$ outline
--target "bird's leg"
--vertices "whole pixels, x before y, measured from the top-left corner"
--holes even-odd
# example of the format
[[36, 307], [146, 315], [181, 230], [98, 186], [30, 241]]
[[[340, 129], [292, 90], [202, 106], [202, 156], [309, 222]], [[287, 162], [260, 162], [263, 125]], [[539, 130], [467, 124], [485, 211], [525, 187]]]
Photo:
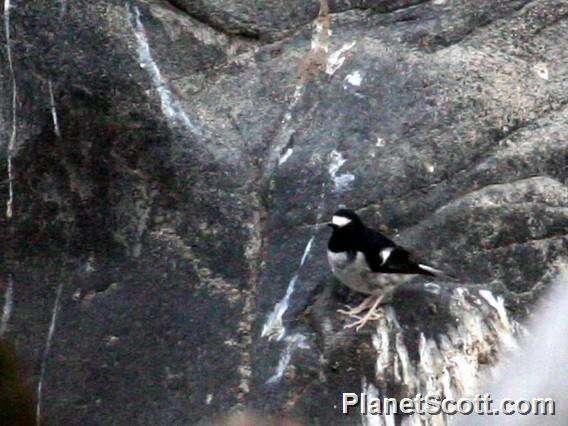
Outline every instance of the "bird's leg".
[[356, 327], [356, 331], [359, 331], [368, 321], [373, 320], [379, 319], [381, 317], [377, 314], [376, 310], [383, 298], [383, 295], [376, 296], [375, 302], [372, 305], [367, 313], [361, 318], [357, 321], [353, 323], [345, 325], [344, 328], [351, 328]]
[[345, 315], [353, 317], [367, 309], [371, 307], [374, 300], [375, 296], [372, 295], [368, 297], [360, 304], [357, 307], [346, 310], [340, 309], [336, 311], [338, 312]]

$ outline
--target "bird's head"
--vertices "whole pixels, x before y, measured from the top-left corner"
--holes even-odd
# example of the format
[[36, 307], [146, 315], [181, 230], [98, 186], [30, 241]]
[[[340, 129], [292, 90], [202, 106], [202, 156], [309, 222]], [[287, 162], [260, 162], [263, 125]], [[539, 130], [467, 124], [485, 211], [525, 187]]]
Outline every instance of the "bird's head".
[[344, 230], [352, 230], [357, 229], [363, 226], [362, 222], [358, 215], [352, 210], [342, 208], [336, 211], [333, 216], [331, 221], [327, 224], [335, 231]]

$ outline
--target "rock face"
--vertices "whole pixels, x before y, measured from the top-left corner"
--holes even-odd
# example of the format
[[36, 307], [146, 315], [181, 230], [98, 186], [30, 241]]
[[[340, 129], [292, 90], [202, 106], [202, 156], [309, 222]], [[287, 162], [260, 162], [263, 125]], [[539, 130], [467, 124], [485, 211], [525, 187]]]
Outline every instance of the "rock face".
[[[342, 392], [370, 391], [397, 396], [422, 388], [434, 371], [451, 378], [443, 392], [466, 392], [460, 379], [474, 381], [512, 344], [513, 329], [496, 292], [516, 320], [522, 320], [553, 277], [568, 248], [568, 137], [568, 3], [564, 0], [465, 1], [376, 0], [212, 1], [10, 1], [5, 2], [1, 78], [2, 187], [0, 205], [11, 205], [13, 214], [0, 216], [3, 246], [1, 333], [13, 341], [32, 374], [41, 415], [55, 424], [194, 424], [243, 407], [262, 412], [283, 412], [308, 422], [358, 423], [359, 415], [343, 417], [333, 407]], [[384, 308], [384, 320], [358, 334], [342, 330], [343, 319], [334, 310], [355, 299], [333, 280], [324, 258], [328, 231], [321, 226], [341, 203], [358, 210], [363, 218], [435, 264], [465, 278], [462, 287], [418, 281], [400, 291], [392, 306]], [[460, 355], [462, 337], [473, 345], [466, 363], [474, 373], [460, 374], [449, 367]]]

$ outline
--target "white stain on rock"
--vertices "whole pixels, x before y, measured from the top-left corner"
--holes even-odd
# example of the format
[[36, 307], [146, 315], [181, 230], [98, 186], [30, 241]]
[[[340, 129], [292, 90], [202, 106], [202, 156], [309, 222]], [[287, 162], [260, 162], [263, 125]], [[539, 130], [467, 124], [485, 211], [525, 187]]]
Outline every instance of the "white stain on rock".
[[139, 8], [134, 6], [134, 17], [127, 7], [128, 17], [137, 41], [137, 51], [141, 68], [146, 70], [151, 79], [155, 89], [158, 93], [160, 100], [162, 112], [171, 122], [184, 126], [193, 133], [200, 136], [202, 135], [202, 131], [192, 122], [183, 109], [175, 99], [164, 78], [157, 64], [154, 60], [152, 56], [145, 29], [141, 21]]
[[293, 149], [292, 148], [288, 148], [285, 153], [280, 156], [278, 160], [278, 165], [280, 166], [286, 162], [290, 157], [293, 153]]
[[[489, 393], [495, 401], [505, 398], [516, 400], [526, 400], [530, 401], [534, 398], [552, 398], [555, 402], [555, 412], [553, 416], [537, 416], [548, 421], [538, 420], [535, 415], [521, 416], [500, 416], [499, 426], [533, 426], [539, 424], [559, 425], [564, 424], [568, 414], [567, 403], [566, 364], [568, 360], [568, 268], [564, 265], [565, 259], [561, 259], [559, 274], [550, 284], [550, 292], [545, 295], [531, 315], [531, 319], [527, 321], [528, 333], [519, 339], [519, 349], [510, 356], [503, 359], [483, 385], [483, 392]], [[461, 417], [456, 425], [463, 426], [487, 426], [495, 424], [495, 419], [474, 415]], [[500, 299], [489, 296], [490, 303], [497, 311], [501, 310]], [[541, 405], [541, 414], [545, 407]], [[481, 297], [487, 298], [487, 294]]]
[[347, 162], [339, 151], [333, 150], [330, 155], [330, 162], [328, 167], [328, 171], [331, 178], [334, 184], [334, 189], [336, 192], [340, 192], [344, 190], [355, 180], [355, 176], [349, 173], [339, 174], [339, 169]]
[[[453, 399], [478, 393], [481, 381], [489, 376], [492, 367], [503, 354], [510, 354], [516, 349], [516, 341], [513, 331], [514, 327], [508, 318], [502, 298], [496, 297], [488, 290], [482, 290], [478, 293], [462, 287], [454, 290], [450, 298], [448, 309], [452, 316], [456, 318], [455, 325], [450, 324], [447, 333], [432, 336], [422, 333], [418, 336], [418, 361], [414, 360], [405, 341], [406, 330], [398, 322], [394, 308], [390, 305], [379, 309], [380, 316], [376, 324], [376, 332], [372, 337], [372, 343], [376, 352], [375, 377], [376, 383], [384, 383], [392, 380], [404, 390], [405, 396], [412, 397], [419, 393], [423, 395], [434, 394]], [[416, 424], [431, 425], [445, 424], [447, 419], [415, 415], [406, 418], [406, 424]], [[380, 421], [376, 424], [389, 424], [390, 420], [379, 416]], [[372, 393], [373, 389], [365, 383], [363, 387]], [[369, 419], [363, 418], [363, 424], [368, 424]]]
[[346, 53], [354, 47], [356, 43], [354, 40], [353, 42], [344, 44], [341, 48], [334, 52], [329, 55], [326, 66], [326, 73], [331, 76], [342, 66], [345, 61], [346, 57]]
[[544, 80], [548, 80], [549, 78], [549, 73], [548, 68], [546, 63], [541, 62], [534, 65], [533, 69], [536, 75], [542, 79]]
[[363, 77], [360, 71], [354, 71], [346, 76], [345, 81], [350, 84], [350, 85], [359, 87], [362, 83]]

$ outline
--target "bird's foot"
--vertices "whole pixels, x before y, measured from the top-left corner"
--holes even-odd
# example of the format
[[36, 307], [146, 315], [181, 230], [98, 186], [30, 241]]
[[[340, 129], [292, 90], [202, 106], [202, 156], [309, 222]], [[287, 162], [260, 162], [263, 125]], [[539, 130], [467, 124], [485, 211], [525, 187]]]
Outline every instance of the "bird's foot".
[[358, 318], [358, 320], [350, 324], [345, 325], [343, 329], [347, 329], [355, 327], [356, 331], [359, 331], [367, 322], [380, 319], [381, 315], [377, 312], [377, 308], [379, 305], [383, 297], [381, 296], [376, 296], [375, 295], [376, 299], [369, 310], [362, 318], [355, 315], [351, 316]]
[[351, 308], [347, 310], [341, 309], [337, 310], [337, 312], [346, 315], [350, 317], [354, 317], [358, 318], [357, 315], [364, 311], [372, 306], [376, 296], [369, 296], [360, 304], [357, 307]]
[[357, 318], [359, 314], [369, 307], [366, 307], [359, 309], [359, 307], [355, 308], [345, 309], [338, 309], [337, 312], [344, 315], [351, 317], [355, 317]]
[[377, 314], [370, 315], [368, 312], [364, 317], [357, 317], [360, 318], [356, 321], [352, 323], [344, 325], [344, 329], [356, 328], [354, 330], [358, 331], [363, 327], [364, 327], [367, 322], [377, 320], [382, 317], [381, 316]]

